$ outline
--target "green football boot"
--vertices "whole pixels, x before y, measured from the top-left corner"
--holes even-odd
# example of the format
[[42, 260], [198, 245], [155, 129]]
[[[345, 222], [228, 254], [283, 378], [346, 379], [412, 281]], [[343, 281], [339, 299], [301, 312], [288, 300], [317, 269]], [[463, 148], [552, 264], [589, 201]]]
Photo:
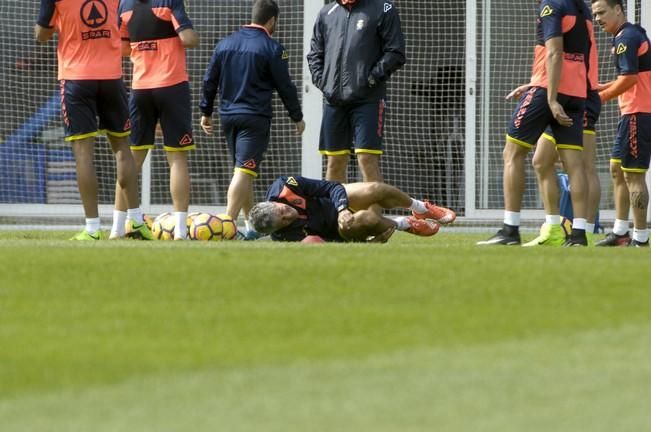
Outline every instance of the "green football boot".
[[100, 230], [93, 234], [88, 233], [85, 228], [84, 230], [72, 237], [70, 240], [85, 241], [101, 240], [105, 240], [107, 238], [106, 233]]
[[523, 244], [523, 247], [544, 246], [562, 246], [566, 240], [566, 236], [564, 231], [561, 225], [553, 225], [544, 223], [541, 227], [539, 236], [529, 242]]
[[126, 238], [134, 239], [139, 240], [154, 240], [154, 237], [151, 231], [145, 223], [138, 225], [132, 220], [127, 221]]

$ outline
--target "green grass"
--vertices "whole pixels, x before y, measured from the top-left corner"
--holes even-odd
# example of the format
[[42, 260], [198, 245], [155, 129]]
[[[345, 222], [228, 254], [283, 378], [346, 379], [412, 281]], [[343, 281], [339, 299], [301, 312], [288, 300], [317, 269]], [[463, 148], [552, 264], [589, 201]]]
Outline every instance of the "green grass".
[[85, 243], [63, 241], [70, 233], [0, 233], [0, 431], [367, 431], [643, 431], [649, 426], [648, 392], [651, 385], [651, 289], [648, 251], [639, 249], [477, 248], [473, 242], [484, 236], [442, 233], [430, 240], [399, 234], [387, 245], [283, 245], [266, 242], [185, 243], [132, 241]]

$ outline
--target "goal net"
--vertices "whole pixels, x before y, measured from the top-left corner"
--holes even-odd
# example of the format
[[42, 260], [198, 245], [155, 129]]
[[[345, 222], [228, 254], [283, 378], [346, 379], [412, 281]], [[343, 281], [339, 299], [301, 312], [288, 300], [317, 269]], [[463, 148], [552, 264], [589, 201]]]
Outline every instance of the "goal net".
[[[515, 104], [503, 98], [516, 86], [529, 81], [535, 33], [536, 2], [532, 0], [468, 0], [464, 1], [396, 0], [406, 38], [408, 63], [391, 78], [388, 88], [385, 145], [382, 167], [384, 178], [414, 196], [433, 199], [451, 207], [482, 225], [502, 217], [502, 152], [506, 128]], [[40, 46], [33, 41], [32, 28], [38, 9], [38, 2], [1, 0], [0, 11], [4, 24], [0, 31], [0, 224], [16, 223], [36, 215], [40, 224], [52, 224], [53, 218], [64, 216], [79, 222], [82, 216], [71, 147], [64, 143], [57, 89], [55, 42]], [[199, 128], [198, 102], [202, 76], [216, 42], [250, 21], [251, 0], [188, 0], [188, 11], [202, 40], [201, 47], [188, 51], [188, 64], [193, 95], [195, 135], [198, 149], [190, 155], [192, 209], [207, 210], [224, 207], [228, 184], [232, 174], [232, 164], [221, 132], [209, 138]], [[261, 199], [267, 186], [279, 175], [305, 172], [306, 159], [322, 169], [322, 160], [315, 150], [314, 133], [306, 140], [296, 136], [279, 97], [275, 96], [271, 143], [256, 184], [256, 196]], [[281, 14], [276, 37], [290, 53], [290, 71], [302, 98], [314, 94], [305, 69], [305, 55], [316, 13], [310, 13], [319, 0], [279, 0]], [[153, 214], [171, 209], [168, 168], [160, 141], [142, 178], [141, 193], [144, 210]], [[598, 127], [598, 168], [602, 186], [601, 209], [614, 208], [608, 168], [609, 156], [618, 118], [616, 103], [605, 105]], [[114, 194], [115, 164], [106, 139], [100, 137], [96, 146], [96, 160], [103, 217], [110, 217]], [[528, 168], [524, 203], [525, 217], [540, 219], [542, 206], [532, 169]], [[597, 27], [601, 81], [614, 79], [615, 73], [610, 54], [610, 37]], [[631, 20], [640, 21], [641, 0], [627, 0]], [[307, 116], [308, 129], [319, 128], [321, 116]], [[361, 179], [355, 163], [351, 163], [349, 181]], [[125, 82], [129, 81], [130, 65], [125, 60]]]

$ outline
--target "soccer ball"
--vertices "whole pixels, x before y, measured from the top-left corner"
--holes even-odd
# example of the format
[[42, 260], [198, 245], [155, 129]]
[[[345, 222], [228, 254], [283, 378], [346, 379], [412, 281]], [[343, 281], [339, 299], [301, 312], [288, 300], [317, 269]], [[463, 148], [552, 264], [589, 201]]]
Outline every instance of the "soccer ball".
[[[148, 215], [143, 215], [143, 218], [145, 223], [150, 230], [152, 229], [154, 220], [155, 219]], [[125, 233], [127, 233], [127, 234], [131, 232], [131, 225], [127, 219], [125, 222]]]
[[186, 223], [187, 227], [188, 234], [190, 231], [190, 229], [193, 218], [202, 214], [201, 212], [192, 212], [187, 215]]
[[189, 236], [191, 240], [216, 241], [222, 240], [222, 221], [216, 216], [206, 213], [200, 213], [192, 218], [191, 224], [189, 230]]
[[174, 238], [175, 222], [173, 214], [166, 212], [156, 217], [153, 222], [151, 230], [153, 235], [155, 239], [162, 240], [173, 240]]
[[561, 227], [563, 230], [566, 237], [570, 236], [570, 235], [572, 231], [572, 220], [562, 216], [561, 221]]
[[231, 240], [236, 237], [237, 232], [237, 228], [235, 223], [229, 215], [225, 214], [220, 214], [215, 217], [221, 220], [222, 226], [222, 235], [224, 240]]

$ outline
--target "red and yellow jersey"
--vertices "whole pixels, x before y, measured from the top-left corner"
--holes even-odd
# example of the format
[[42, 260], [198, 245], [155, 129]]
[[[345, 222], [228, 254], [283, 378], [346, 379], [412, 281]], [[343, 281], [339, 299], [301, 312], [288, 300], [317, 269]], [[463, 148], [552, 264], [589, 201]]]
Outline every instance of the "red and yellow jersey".
[[548, 88], [548, 82], [546, 64], [547, 50], [544, 43], [554, 37], [563, 37], [563, 59], [562, 70], [558, 89], [559, 93], [570, 96], [585, 98], [587, 94], [588, 82], [587, 71], [591, 56], [590, 47], [589, 22], [591, 26], [592, 16], [582, 0], [578, 2], [571, 0], [543, 0], [540, 5], [537, 23], [537, 40], [534, 52], [534, 58], [531, 82], [533, 86]]
[[192, 28], [192, 24], [185, 11], [183, 0], [123, 0], [120, 5], [119, 14], [119, 22], [122, 39], [129, 41], [132, 49], [131, 54], [131, 59], [134, 66], [132, 88], [137, 89], [152, 89], [172, 86], [188, 80], [185, 50], [177, 33], [186, 29]]
[[117, 15], [118, 7], [118, 0], [41, 0], [41, 4], [39, 16], [37, 23], [43, 28], [54, 28], [59, 35], [57, 51], [58, 61], [58, 80], [91, 80], [118, 79], [122, 77], [121, 46]]
[[622, 115], [637, 113], [651, 113], [651, 43], [642, 26], [626, 23], [617, 33], [613, 39], [613, 46], [612, 50], [618, 75], [637, 75], [638, 79], [637, 84], [619, 96], [619, 104]]

